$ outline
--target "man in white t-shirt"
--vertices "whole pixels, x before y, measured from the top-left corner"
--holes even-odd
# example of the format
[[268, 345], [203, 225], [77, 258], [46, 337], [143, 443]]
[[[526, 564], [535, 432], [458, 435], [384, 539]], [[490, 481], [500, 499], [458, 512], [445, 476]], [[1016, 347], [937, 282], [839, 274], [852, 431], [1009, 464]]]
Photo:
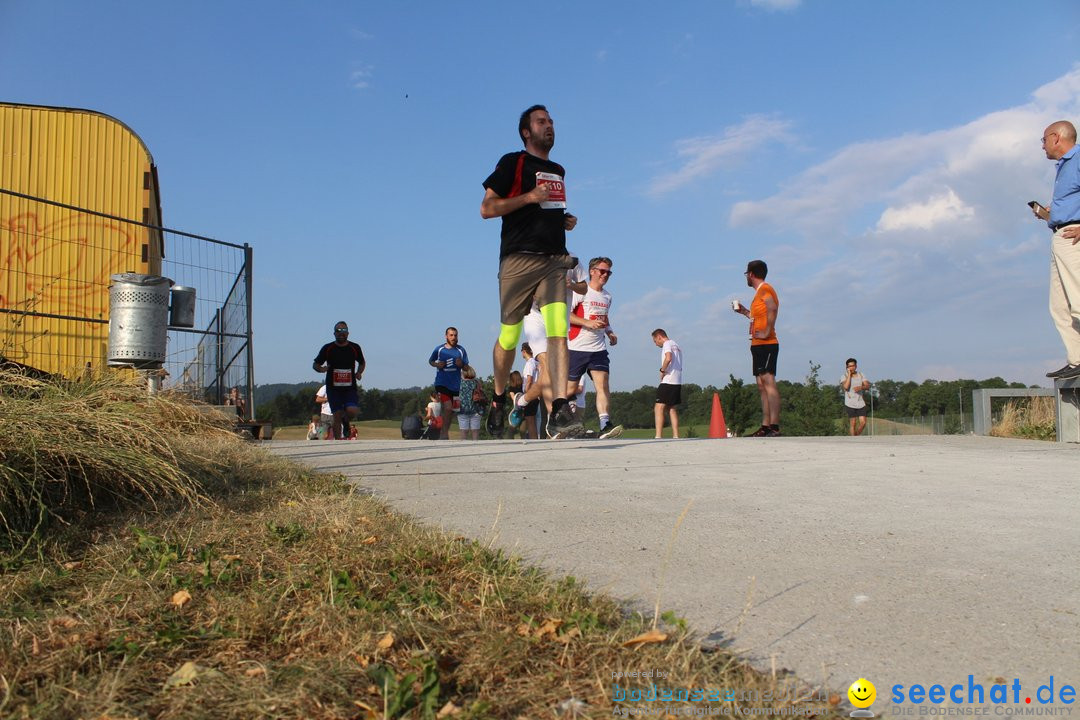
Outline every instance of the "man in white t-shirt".
[[619, 437], [624, 429], [611, 421], [609, 413], [609, 370], [610, 364], [607, 345], [616, 346], [618, 339], [611, 326], [610, 317], [611, 296], [605, 287], [612, 273], [612, 260], [606, 257], [595, 257], [589, 261], [589, 282], [584, 294], [574, 293], [571, 304], [569, 341], [568, 346], [570, 358], [567, 389], [568, 398], [575, 392], [580, 378], [587, 373], [592, 378], [596, 391], [596, 405], [600, 423], [599, 439]]
[[858, 371], [856, 358], [847, 358], [846, 363], [846, 371], [840, 382], [845, 398], [845, 407], [849, 420], [849, 435], [854, 436], [861, 435], [866, 426], [867, 420], [866, 402], [862, 393], [870, 388], [870, 382]]
[[679, 438], [678, 413], [677, 407], [681, 402], [681, 394], [683, 363], [681, 347], [668, 337], [665, 330], [658, 328], [652, 332], [652, 338], [655, 345], [661, 348], [660, 383], [658, 387], [654, 406], [655, 438], [662, 438], [665, 413], [670, 419], [673, 438]]
[[[521, 372], [523, 380], [522, 391], [517, 398], [514, 409], [509, 416], [510, 426], [517, 427], [524, 421], [527, 439], [538, 439], [537, 428], [537, 415], [540, 403], [540, 399], [536, 392], [543, 390], [540, 384], [540, 367], [529, 343], [525, 342], [521, 346], [521, 356], [526, 361]], [[532, 396], [529, 390], [533, 390]]]
[[333, 426], [333, 413], [330, 407], [327, 395], [327, 389], [324, 383], [316, 392], [315, 402], [320, 405], [320, 419], [319, 426], [317, 430], [317, 439], [329, 439], [333, 437], [330, 431]]

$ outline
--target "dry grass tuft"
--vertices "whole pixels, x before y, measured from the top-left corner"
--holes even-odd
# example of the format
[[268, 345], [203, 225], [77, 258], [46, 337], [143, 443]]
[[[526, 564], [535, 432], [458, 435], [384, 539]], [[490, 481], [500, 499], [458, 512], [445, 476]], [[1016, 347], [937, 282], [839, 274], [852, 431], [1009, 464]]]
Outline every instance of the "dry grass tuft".
[[1047, 440], [1056, 440], [1055, 411], [1055, 402], [1053, 397], [1034, 397], [1021, 400], [1009, 401], [1003, 409], [1001, 419], [989, 430], [992, 436]]
[[91, 514], [116, 508], [199, 502], [208, 487], [235, 481], [237, 460], [227, 458], [244, 454], [226, 419], [202, 412], [188, 399], [168, 394], [148, 395], [144, 384], [125, 373], [107, 372], [76, 381], [39, 379], [15, 370], [0, 368], [0, 561], [17, 557], [53, 529], [81, 522]]

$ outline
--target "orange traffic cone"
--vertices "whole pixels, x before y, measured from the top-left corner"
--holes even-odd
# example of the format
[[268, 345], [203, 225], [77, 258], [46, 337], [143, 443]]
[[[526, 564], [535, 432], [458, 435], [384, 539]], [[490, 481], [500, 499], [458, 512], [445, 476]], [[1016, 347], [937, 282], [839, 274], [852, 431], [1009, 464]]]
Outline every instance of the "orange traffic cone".
[[724, 438], [728, 437], [726, 424], [723, 413], [720, 399], [718, 393], [714, 392], [709, 433], [709, 438]]

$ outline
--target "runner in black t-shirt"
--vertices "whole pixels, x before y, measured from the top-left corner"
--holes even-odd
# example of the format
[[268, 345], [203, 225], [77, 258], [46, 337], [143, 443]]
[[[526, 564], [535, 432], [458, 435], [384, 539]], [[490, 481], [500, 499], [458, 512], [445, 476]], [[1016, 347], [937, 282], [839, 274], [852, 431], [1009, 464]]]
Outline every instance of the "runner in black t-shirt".
[[364, 372], [366, 365], [361, 346], [348, 340], [349, 329], [344, 321], [335, 324], [334, 331], [335, 341], [324, 345], [319, 351], [313, 362], [313, 369], [318, 372], [325, 372], [326, 396], [333, 415], [333, 431], [335, 439], [349, 439], [351, 433], [349, 421], [357, 416], [359, 408], [358, 403], [357, 380]]
[[[577, 263], [567, 254], [565, 232], [576, 227], [577, 218], [566, 211], [565, 170], [548, 157], [554, 143], [554, 123], [543, 105], [534, 105], [526, 110], [519, 119], [519, 133], [526, 150], [504, 155], [484, 183], [485, 195], [480, 208], [483, 219], [502, 217], [499, 280], [501, 312], [501, 331], [493, 350], [494, 396], [488, 423], [489, 432], [501, 437], [505, 417], [506, 385], [525, 317], [535, 299], [544, 318], [549, 340], [547, 367], [551, 387], [561, 390], [566, 387], [568, 368], [567, 335], [569, 321], [566, 303], [566, 271]], [[547, 429], [549, 437], [576, 437], [584, 432], [583, 426], [570, 410], [564, 396], [554, 399]]]

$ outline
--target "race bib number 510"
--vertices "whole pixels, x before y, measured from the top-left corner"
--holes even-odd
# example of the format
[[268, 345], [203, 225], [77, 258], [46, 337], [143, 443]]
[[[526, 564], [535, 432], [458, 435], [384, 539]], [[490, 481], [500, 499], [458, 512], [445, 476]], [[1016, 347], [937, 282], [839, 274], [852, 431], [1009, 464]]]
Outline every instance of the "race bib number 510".
[[352, 371], [347, 369], [333, 369], [332, 383], [334, 387], [351, 386], [352, 384]]
[[546, 209], [566, 209], [566, 192], [563, 177], [554, 173], [536, 172], [536, 179], [537, 186], [546, 185], [549, 189], [550, 193], [547, 201], [540, 203], [541, 208]]

